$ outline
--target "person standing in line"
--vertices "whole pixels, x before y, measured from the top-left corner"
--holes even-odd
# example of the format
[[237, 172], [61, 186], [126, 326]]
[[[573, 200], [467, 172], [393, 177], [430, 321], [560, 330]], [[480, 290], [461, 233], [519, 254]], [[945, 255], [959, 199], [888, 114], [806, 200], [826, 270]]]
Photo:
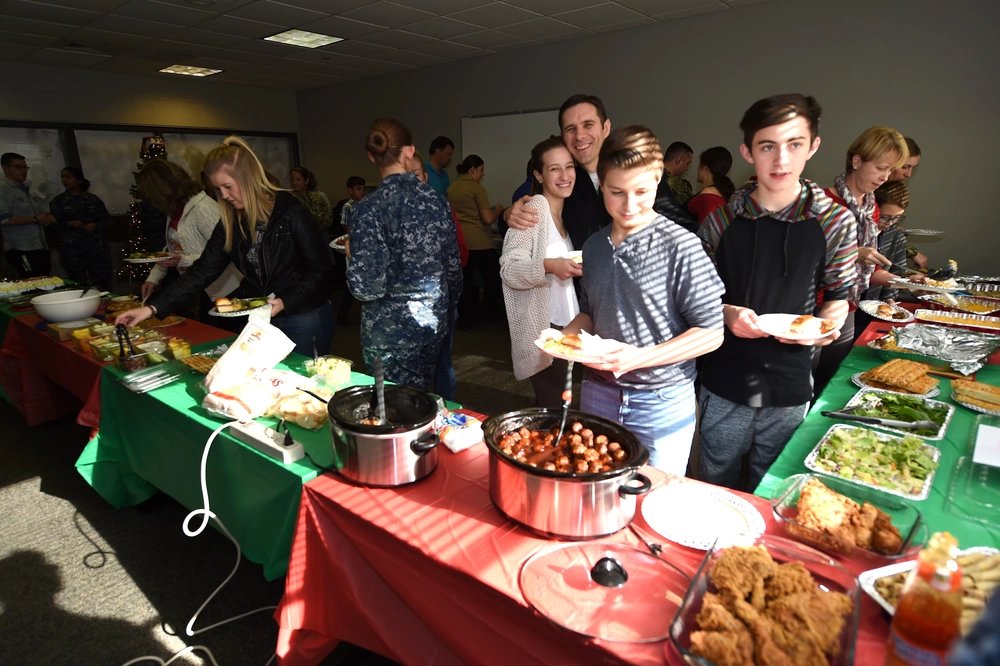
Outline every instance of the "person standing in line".
[[2, 230], [2, 246], [5, 258], [20, 278], [47, 276], [51, 273], [51, 254], [44, 229], [56, 221], [55, 216], [31, 197], [30, 188], [26, 183], [29, 169], [24, 156], [13, 152], [8, 152], [0, 156], [0, 163], [4, 176], [4, 182], [0, 188], [0, 223]]
[[[889, 182], [904, 181], [908, 180], [914, 175], [921, 161], [922, 152], [919, 146], [913, 138], [906, 136], [904, 139], [906, 143], [908, 151], [908, 157], [901, 167], [893, 170], [889, 178]], [[926, 269], [928, 264], [928, 257], [918, 250], [916, 247], [911, 246], [907, 248], [907, 258], [912, 261], [915, 266], [920, 269]]]
[[[699, 400], [701, 444], [699, 478], [710, 483], [753, 491], [805, 416], [813, 392], [811, 383], [813, 348], [835, 341], [848, 312], [847, 297], [854, 283], [857, 255], [856, 222], [849, 210], [833, 201], [818, 185], [801, 178], [805, 165], [820, 147], [819, 124], [821, 109], [814, 98], [798, 94], [783, 94], [756, 101], [745, 113], [739, 125], [744, 134], [739, 153], [753, 168], [757, 179], [736, 192], [726, 205], [711, 213], [702, 224], [702, 237], [714, 255], [725, 290], [723, 308], [726, 330], [722, 347], [702, 358]], [[758, 316], [770, 313], [814, 315], [828, 320], [835, 329], [824, 338], [796, 340], [770, 336], [758, 326]], [[817, 308], [817, 293], [826, 290], [822, 307]], [[746, 481], [740, 481], [744, 463], [747, 468]]]
[[447, 192], [450, 186], [450, 178], [446, 169], [451, 162], [454, 154], [455, 148], [454, 142], [446, 136], [439, 136], [431, 141], [428, 152], [428, 159], [424, 164], [428, 179], [428, 185], [443, 197], [447, 197]]
[[[354, 213], [354, 206], [364, 198], [366, 182], [361, 176], [351, 176], [346, 180], [347, 198], [339, 201], [334, 211], [334, 224], [330, 227], [333, 231], [332, 237], [336, 238], [349, 232], [350, 222]], [[337, 323], [341, 325], [351, 325], [350, 313], [355, 300], [346, 284], [346, 257], [339, 253], [334, 253], [335, 280], [341, 291], [337, 309]]]
[[327, 231], [332, 223], [332, 211], [329, 199], [325, 193], [318, 190], [318, 183], [314, 173], [302, 166], [295, 166], [290, 171], [290, 182], [292, 187], [291, 192], [310, 212], [322, 230]]
[[398, 119], [384, 117], [374, 120], [367, 133], [364, 145], [369, 159], [379, 170], [382, 180], [377, 189], [358, 203], [350, 228], [350, 258], [347, 271], [347, 282], [355, 298], [362, 302], [361, 343], [365, 363], [370, 369], [376, 356], [383, 361], [386, 379], [422, 390], [431, 390], [442, 341], [462, 290], [462, 274], [452, 217], [442, 197], [407, 170], [415, 151], [411, 133]]
[[732, 166], [732, 155], [727, 149], [721, 146], [717, 146], [708, 149], [700, 154], [697, 175], [697, 182], [702, 185], [702, 189], [688, 201], [687, 208], [694, 215], [700, 223], [712, 212], [718, 208], [724, 206], [735, 191], [735, 186], [729, 178], [728, 173]]
[[84, 178], [82, 170], [73, 166], [66, 166], [60, 174], [65, 191], [52, 199], [50, 209], [63, 233], [63, 240], [61, 248], [61, 262], [70, 279], [82, 284], [92, 284], [103, 290], [112, 290], [112, 267], [107, 232], [112, 220], [103, 201], [89, 191], [90, 181]]
[[563, 221], [564, 200], [573, 192], [576, 173], [574, 161], [560, 136], [552, 136], [533, 147], [530, 163], [535, 193], [527, 205], [536, 209], [543, 221], [528, 230], [509, 230], [505, 237], [499, 265], [510, 332], [512, 360], [515, 378], [519, 380], [529, 379], [535, 394], [535, 406], [555, 408], [561, 405], [566, 373], [567, 361], [553, 358], [539, 349], [534, 343], [541, 331], [549, 327], [561, 329], [572, 321], [580, 311], [572, 279], [582, 275], [582, 258], [577, 258]]
[[687, 144], [681, 141], [675, 141], [669, 145], [664, 153], [664, 163], [665, 175], [664, 182], [660, 184], [660, 188], [669, 187], [678, 202], [683, 207], [693, 196], [692, 184], [684, 178], [689, 169], [693, 159], [693, 149]]

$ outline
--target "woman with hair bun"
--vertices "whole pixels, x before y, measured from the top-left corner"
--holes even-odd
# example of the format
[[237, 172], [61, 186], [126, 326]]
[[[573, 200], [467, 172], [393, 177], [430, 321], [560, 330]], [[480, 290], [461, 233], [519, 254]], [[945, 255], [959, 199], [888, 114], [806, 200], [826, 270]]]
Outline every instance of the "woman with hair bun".
[[101, 289], [110, 290], [112, 285], [112, 271], [109, 247], [106, 235], [111, 219], [104, 203], [100, 198], [89, 192], [90, 182], [85, 178], [81, 169], [67, 165], [60, 174], [65, 191], [53, 198], [50, 204], [50, 210], [63, 234], [60, 260], [70, 279], [83, 284], [93, 284]]
[[259, 159], [240, 137], [230, 136], [208, 154], [204, 170], [219, 193], [221, 218], [199, 258], [181, 275], [145, 306], [127, 311], [118, 316], [115, 323], [134, 325], [153, 315], [163, 316], [174, 311], [222, 275], [231, 261], [244, 277], [233, 295], [240, 298], [270, 296], [271, 323], [285, 333], [295, 344], [295, 352], [306, 355], [328, 353], [332, 338], [332, 308], [329, 301], [329, 286], [332, 276], [332, 266], [324, 235], [309, 213], [290, 193], [271, 184]]
[[697, 182], [702, 185], [702, 189], [688, 201], [687, 208], [697, 219], [699, 223], [715, 210], [725, 205], [735, 190], [735, 186], [728, 176], [733, 160], [731, 153], [725, 148], [717, 145], [702, 152], [699, 158], [699, 165], [697, 173]]
[[[470, 154], [455, 168], [460, 177], [448, 187], [447, 198], [459, 219], [469, 251], [469, 258], [464, 271], [464, 289], [459, 307], [459, 324], [463, 327], [469, 327], [483, 317], [496, 320], [503, 316], [503, 307], [498, 253], [493, 239], [491, 226], [496, 222], [503, 209], [502, 205], [490, 206], [485, 187], [481, 183], [485, 173], [485, 163], [479, 155]], [[484, 301], [480, 304], [476, 275], [483, 281]]]
[[424, 390], [431, 390], [442, 343], [461, 293], [462, 275], [454, 224], [446, 203], [430, 186], [423, 183], [408, 168], [415, 152], [411, 133], [401, 122], [393, 118], [378, 118], [369, 127], [365, 142], [368, 158], [378, 169], [382, 180], [377, 189], [355, 205], [350, 227], [347, 283], [354, 297], [362, 303], [361, 342], [364, 361], [370, 369], [375, 358], [382, 358], [386, 380]]

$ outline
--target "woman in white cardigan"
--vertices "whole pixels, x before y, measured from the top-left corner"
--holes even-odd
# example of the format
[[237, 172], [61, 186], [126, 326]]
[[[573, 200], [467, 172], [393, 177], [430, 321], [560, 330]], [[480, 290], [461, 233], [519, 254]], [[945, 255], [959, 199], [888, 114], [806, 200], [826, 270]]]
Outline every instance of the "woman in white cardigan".
[[[155, 159], [144, 163], [137, 175], [138, 195], [167, 216], [166, 250], [171, 256], [168, 260], [155, 264], [140, 289], [143, 300], [148, 299], [168, 274], [170, 268], [175, 268], [182, 273], [200, 257], [220, 218], [219, 204], [204, 192], [202, 185], [193, 179], [181, 166], [164, 159]], [[238, 272], [231, 264], [229, 269], [214, 283], [204, 290], [211, 300], [227, 295], [239, 284]], [[199, 310], [205, 310], [203, 303]]]
[[522, 230], [509, 229], [506, 235], [499, 265], [509, 323], [514, 373], [518, 381], [530, 378], [538, 407], [559, 407], [565, 381], [566, 361], [554, 359], [537, 348], [533, 342], [545, 328], [562, 328], [580, 312], [572, 278], [582, 276], [582, 260], [574, 248], [562, 220], [563, 202], [572, 192], [575, 181], [574, 161], [560, 137], [554, 136], [535, 146], [532, 151], [531, 168], [534, 178], [534, 195], [526, 205], [539, 212], [539, 223], [530, 229]]

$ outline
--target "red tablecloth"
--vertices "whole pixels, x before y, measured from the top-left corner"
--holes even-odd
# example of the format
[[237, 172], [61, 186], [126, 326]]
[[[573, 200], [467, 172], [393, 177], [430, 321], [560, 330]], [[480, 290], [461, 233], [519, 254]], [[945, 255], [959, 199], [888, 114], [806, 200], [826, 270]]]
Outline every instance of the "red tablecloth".
[[[76, 341], [60, 342], [47, 332], [35, 328], [42, 321], [36, 314], [25, 314], [11, 319], [0, 349], [0, 380], [10, 402], [21, 412], [30, 427], [78, 412], [77, 422], [88, 427], [97, 428], [100, 417], [100, 373], [105, 364], [81, 352]], [[187, 319], [182, 324], [163, 330], [170, 335], [183, 338], [195, 345], [233, 336], [230, 332]]]
[[[492, 505], [488, 495], [488, 451], [482, 444], [457, 455], [442, 449], [439, 467], [429, 478], [405, 488], [375, 489], [351, 485], [328, 473], [304, 485], [284, 596], [275, 616], [280, 625], [277, 652], [282, 666], [316, 664], [342, 639], [409, 664], [683, 664], [669, 640], [648, 644], [606, 642], [587, 638], [556, 627], [525, 604], [517, 580], [522, 563], [535, 551], [552, 543], [506, 520]], [[881, 610], [864, 594], [856, 663], [882, 663], [888, 624]], [[693, 575], [704, 553], [664, 542], [664, 556]], [[767, 500], [742, 494], [759, 509], [771, 532], [776, 529]], [[633, 534], [625, 529], [609, 539], [641, 546]], [[648, 467], [643, 470], [660, 485], [670, 481], [664, 474]], [[855, 574], [874, 565], [844, 562]], [[637, 513], [636, 525], [652, 535]]]

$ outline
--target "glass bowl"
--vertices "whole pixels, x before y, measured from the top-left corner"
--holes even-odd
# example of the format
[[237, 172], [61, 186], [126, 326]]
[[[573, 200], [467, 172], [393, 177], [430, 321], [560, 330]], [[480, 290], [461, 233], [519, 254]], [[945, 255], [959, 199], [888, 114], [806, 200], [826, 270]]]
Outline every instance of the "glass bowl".
[[[851, 601], [852, 607], [838, 638], [838, 653], [828, 661], [831, 666], [849, 666], [853, 664], [860, 614], [860, 592], [857, 578], [828, 556], [812, 548], [782, 537], [765, 535], [743, 545], [764, 546], [776, 563], [801, 562], [816, 581], [818, 589], [824, 592], [830, 591], [844, 593]], [[716, 666], [714, 662], [692, 652], [691, 634], [699, 629], [697, 617], [702, 608], [706, 593], [717, 592], [708, 575], [727, 548], [713, 548], [705, 556], [671, 625], [670, 632], [671, 641], [688, 663], [700, 666]]]
[[[798, 474], [785, 479], [776, 486], [772, 493], [771, 504], [776, 522], [787, 536], [833, 555], [849, 558], [874, 558], [892, 560], [913, 556], [927, 540], [928, 530], [919, 510], [910, 504], [894, 496], [834, 477], [812, 474]], [[867, 502], [888, 515], [895, 527], [899, 530], [902, 541], [900, 548], [893, 552], [881, 553], [859, 547], [842, 538], [799, 524], [797, 506], [802, 488], [812, 479], [817, 479], [831, 490], [847, 497], [860, 505]]]

